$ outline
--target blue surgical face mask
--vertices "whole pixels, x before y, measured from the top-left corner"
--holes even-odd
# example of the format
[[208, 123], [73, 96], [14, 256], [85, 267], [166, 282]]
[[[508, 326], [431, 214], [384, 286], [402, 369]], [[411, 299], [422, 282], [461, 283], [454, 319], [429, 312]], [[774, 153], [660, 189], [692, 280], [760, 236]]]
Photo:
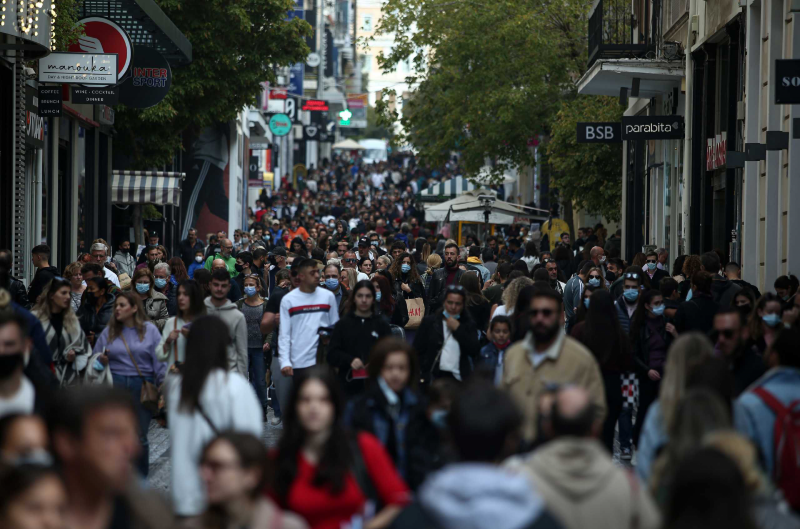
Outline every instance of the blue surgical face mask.
[[624, 290], [623, 295], [627, 301], [632, 302], [636, 301], [638, 299], [639, 293], [638, 289], [627, 289], [629, 290]]
[[150, 285], [147, 283], [136, 283], [136, 289], [138, 293], [143, 294], [147, 293], [150, 289]]
[[166, 285], [167, 284], [167, 280], [162, 278], [156, 278], [155, 281], [155, 285], [157, 289], [163, 289]]
[[652, 307], [652, 313], [655, 315], [659, 316], [663, 315], [663, 314], [665, 310], [665, 306], [663, 304], [658, 306]]
[[657, 265], [656, 263], [647, 262], [647, 266], [650, 271], [654, 271], [656, 269]]
[[329, 278], [324, 280], [324, 284], [330, 289], [336, 289], [339, 285], [339, 280], [335, 278]]
[[377, 247], [379, 246], [379, 241], [377, 240], [373, 240], [372, 242], [371, 240], [371, 245]]
[[377, 291], [376, 294], [375, 298], [377, 302], [381, 301], [381, 291]]
[[763, 322], [768, 326], [773, 328], [777, 326], [781, 321], [781, 316], [777, 314], [767, 314], [762, 317]]
[[407, 273], [410, 271], [411, 267], [409, 264], [405, 264], [405, 263], [401, 265], [401, 270], [403, 273]]
[[590, 298], [584, 298], [584, 304], [587, 310], [589, 308], [590, 302]]
[[451, 314], [445, 310], [444, 309], [443, 314], [444, 318], [448, 319], [448, 318], [452, 317], [459, 321], [460, 318], [460, 314], [454, 315]]
[[441, 409], [437, 409], [431, 412], [431, 422], [439, 429], [443, 430], [447, 428], [447, 423], [448, 411]]
[[245, 286], [244, 289], [245, 295], [248, 297], [252, 297], [256, 295], [257, 291], [256, 287], [252, 286]]
[[601, 282], [600, 279], [596, 278], [590, 278], [588, 282], [589, 285], [595, 287], [596, 287], [600, 286]]
[[687, 294], [686, 299], [687, 302], [691, 300], [693, 295], [693, 293], [692, 289], [690, 289]]

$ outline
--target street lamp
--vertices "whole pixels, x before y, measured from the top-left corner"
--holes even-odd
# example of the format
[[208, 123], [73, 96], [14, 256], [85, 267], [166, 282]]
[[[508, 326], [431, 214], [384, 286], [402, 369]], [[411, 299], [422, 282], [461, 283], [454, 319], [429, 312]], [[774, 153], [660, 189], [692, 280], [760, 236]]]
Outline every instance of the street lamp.
[[496, 200], [496, 197], [492, 195], [479, 195], [478, 198], [480, 204], [483, 208], [484, 212], [484, 219], [486, 236], [488, 237], [489, 233], [489, 223], [490, 216], [492, 212], [493, 205]]

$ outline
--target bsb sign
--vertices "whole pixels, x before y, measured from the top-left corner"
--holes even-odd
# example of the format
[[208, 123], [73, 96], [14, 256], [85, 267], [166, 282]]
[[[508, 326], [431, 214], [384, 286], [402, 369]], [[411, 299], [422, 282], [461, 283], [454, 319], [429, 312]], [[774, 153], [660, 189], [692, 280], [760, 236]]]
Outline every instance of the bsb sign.
[[776, 80], [775, 85], [775, 104], [793, 104], [800, 103], [800, 59], [785, 59], [783, 60], [776, 60], [775, 69]]
[[628, 140], [684, 139], [684, 121], [682, 116], [672, 115], [666, 116], [622, 116], [622, 140]]
[[582, 122], [577, 122], [577, 143], [618, 143], [622, 142], [621, 129], [621, 124], [616, 122], [590, 123]]

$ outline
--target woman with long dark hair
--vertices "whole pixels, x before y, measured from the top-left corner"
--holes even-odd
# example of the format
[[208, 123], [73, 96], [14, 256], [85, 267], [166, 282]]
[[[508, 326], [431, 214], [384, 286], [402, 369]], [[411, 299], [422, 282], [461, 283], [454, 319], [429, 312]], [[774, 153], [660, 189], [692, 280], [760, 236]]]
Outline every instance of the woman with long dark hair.
[[171, 491], [175, 515], [183, 517], [196, 517], [203, 513], [206, 506], [198, 465], [203, 448], [222, 431], [236, 431], [261, 436], [263, 428], [263, 410], [248, 380], [235, 371], [229, 371], [227, 348], [231, 340], [227, 324], [216, 316], [202, 316], [194, 320], [188, 334], [186, 345], [186, 360], [179, 375], [169, 385], [167, 393], [167, 406], [172, 447], [172, 478]]
[[376, 291], [372, 281], [362, 280], [355, 285], [345, 303], [343, 316], [334, 327], [328, 349], [328, 363], [338, 369], [339, 377], [346, 396], [355, 396], [363, 391], [370, 351], [375, 343], [381, 338], [391, 334], [391, 329], [387, 320], [377, 315], [375, 309], [375, 299]]
[[488, 328], [491, 306], [491, 302], [484, 296], [480, 286], [480, 281], [477, 273], [470, 272], [462, 275], [459, 283], [466, 291], [466, 309], [471, 315], [477, 326], [478, 330], [485, 333]]
[[112, 285], [103, 277], [95, 277], [86, 280], [87, 286], [82, 296], [81, 305], [77, 313], [80, 325], [93, 347], [97, 337], [106, 327], [112, 316], [115, 296], [111, 291]]
[[301, 237], [298, 236], [291, 240], [288, 251], [297, 255], [305, 258], [309, 257], [308, 252], [306, 248], [305, 243]]
[[613, 452], [613, 443], [616, 423], [622, 410], [621, 374], [631, 369], [630, 343], [617, 318], [613, 296], [606, 290], [599, 289], [592, 292], [587, 307], [583, 306], [585, 313], [585, 319], [574, 326], [571, 332], [572, 337], [583, 343], [594, 355], [600, 367], [603, 378], [608, 412], [602, 429], [602, 440], [609, 452]]
[[782, 324], [783, 303], [779, 297], [771, 292], [766, 292], [757, 302], [751, 314], [748, 326], [749, 332], [749, 344], [755, 347], [762, 356], [774, 340]]
[[408, 320], [408, 316], [403, 299], [397, 304], [392, 296], [392, 290], [388, 279], [380, 274], [375, 274], [371, 279], [373, 285], [375, 289], [377, 312], [382, 315], [393, 325], [404, 327]]
[[[342, 417], [344, 413], [344, 401], [333, 374], [328, 370], [318, 367], [309, 371], [307, 375], [294, 383], [290, 400], [283, 414], [284, 431], [278, 445], [275, 480], [271, 492], [282, 507], [302, 516], [312, 529], [336, 529], [353, 522], [354, 517], [366, 517], [365, 528], [378, 529], [388, 527], [409, 499], [409, 491], [379, 440], [364, 431], [353, 436], [345, 429]], [[379, 504], [385, 506], [369, 519]]]
[[72, 287], [69, 280], [57, 277], [50, 281], [40, 296], [32, 312], [41, 322], [51, 354], [57, 377], [61, 386], [77, 384], [79, 380], [79, 376], [87, 366], [88, 360], [92, 355], [92, 348], [75, 314], [70, 308]]
[[648, 408], [658, 396], [661, 380], [663, 376], [668, 351], [673, 339], [677, 337], [677, 332], [675, 328], [663, 315], [665, 308], [662, 294], [656, 290], [647, 290], [639, 296], [638, 304], [631, 325], [630, 338], [633, 345], [633, 357], [636, 372], [639, 383], [639, 404], [633, 432], [633, 438], [634, 444], [638, 444], [639, 436]]
[[201, 286], [195, 281], [191, 279], [186, 279], [180, 283], [177, 289], [177, 315], [168, 319], [164, 327], [161, 340], [157, 349], [158, 359], [168, 364], [168, 373], [179, 373], [181, 365], [186, 362], [186, 341], [193, 321], [206, 313], [204, 301], [204, 292]]
[[224, 529], [231, 527], [238, 527], [252, 529], [306, 529], [307, 525], [300, 517], [292, 513], [285, 513], [270, 499], [263, 494], [271, 472], [266, 446], [258, 437], [246, 433], [224, 432], [209, 443], [203, 451], [200, 463], [200, 470], [208, 502], [208, 509], [203, 517], [202, 528]]

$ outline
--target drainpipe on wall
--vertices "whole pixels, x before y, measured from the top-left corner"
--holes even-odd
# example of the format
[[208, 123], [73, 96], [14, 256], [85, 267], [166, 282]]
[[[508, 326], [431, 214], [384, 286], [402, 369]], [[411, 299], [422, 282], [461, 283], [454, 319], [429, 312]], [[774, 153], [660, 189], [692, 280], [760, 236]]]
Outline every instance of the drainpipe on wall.
[[684, 190], [680, 213], [683, 219], [681, 236], [684, 240], [684, 252], [688, 254], [691, 247], [689, 224], [690, 226], [691, 200], [692, 137], [693, 117], [693, 102], [692, 93], [694, 89], [693, 68], [693, 63], [691, 50], [693, 41], [692, 18], [697, 8], [697, 0], [689, 0], [689, 19], [687, 25], [687, 45], [685, 51], [685, 76], [686, 80], [685, 93], [685, 131], [683, 159], [683, 186]]

